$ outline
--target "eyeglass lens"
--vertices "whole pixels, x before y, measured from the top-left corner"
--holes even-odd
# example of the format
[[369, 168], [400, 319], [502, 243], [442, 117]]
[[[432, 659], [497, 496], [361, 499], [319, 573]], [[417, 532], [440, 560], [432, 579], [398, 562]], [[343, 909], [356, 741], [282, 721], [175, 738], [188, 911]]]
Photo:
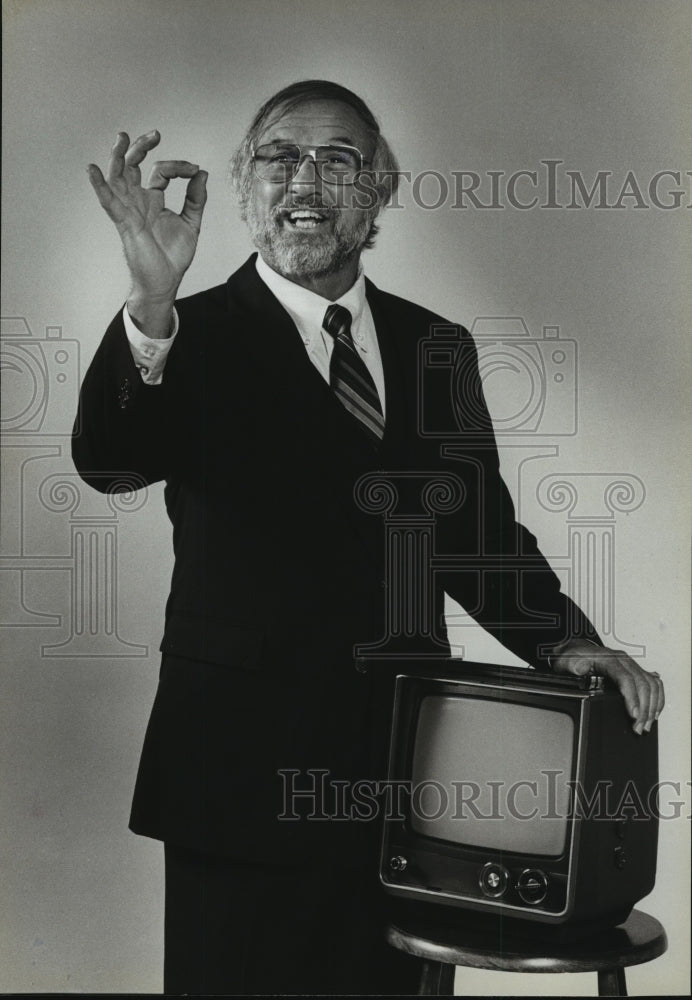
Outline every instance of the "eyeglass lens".
[[[297, 170], [303, 157], [301, 149], [297, 144], [270, 143], [260, 146], [254, 154], [254, 161], [257, 174], [264, 179], [277, 182], [289, 179]], [[352, 183], [361, 167], [361, 157], [359, 151], [353, 148], [336, 145], [324, 145], [316, 148], [314, 152], [315, 166], [320, 176], [324, 181], [336, 183]]]

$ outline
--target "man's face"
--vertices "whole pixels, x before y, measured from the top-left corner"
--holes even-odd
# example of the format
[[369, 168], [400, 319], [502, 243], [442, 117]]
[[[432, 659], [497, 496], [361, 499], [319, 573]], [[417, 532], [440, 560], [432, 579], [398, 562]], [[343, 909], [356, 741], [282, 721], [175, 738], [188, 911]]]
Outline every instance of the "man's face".
[[[290, 180], [276, 183], [262, 179], [253, 171], [251, 190], [246, 210], [246, 219], [253, 242], [269, 265], [275, 270], [289, 278], [314, 278], [335, 274], [360, 254], [378, 210], [360, 207], [356, 204], [358, 188], [353, 185], [330, 184], [321, 179], [311, 158], [306, 158]], [[275, 141], [291, 142], [303, 147], [331, 144], [350, 145], [360, 150], [365, 161], [371, 161], [374, 143], [354, 110], [340, 102], [320, 100], [305, 102], [283, 113], [279, 112], [265, 127], [256, 141], [256, 146]], [[317, 218], [302, 218], [294, 212], [309, 207], [315, 211]], [[368, 204], [361, 193], [361, 204]]]

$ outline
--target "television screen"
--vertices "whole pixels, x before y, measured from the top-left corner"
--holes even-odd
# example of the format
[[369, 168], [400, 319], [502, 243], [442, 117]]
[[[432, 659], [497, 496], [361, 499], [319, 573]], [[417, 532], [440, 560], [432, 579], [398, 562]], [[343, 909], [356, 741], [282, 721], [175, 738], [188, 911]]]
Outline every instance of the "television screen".
[[574, 721], [567, 712], [516, 703], [467, 696], [427, 695], [421, 701], [415, 734], [411, 775], [413, 792], [412, 827], [416, 834], [470, 847], [556, 857], [563, 853], [568, 829], [570, 794], [568, 782], [573, 778]]

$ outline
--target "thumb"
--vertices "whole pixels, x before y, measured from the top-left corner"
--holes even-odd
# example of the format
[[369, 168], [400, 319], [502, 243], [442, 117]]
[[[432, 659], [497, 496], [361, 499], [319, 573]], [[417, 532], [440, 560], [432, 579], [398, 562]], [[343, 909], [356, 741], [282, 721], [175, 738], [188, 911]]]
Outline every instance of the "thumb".
[[586, 655], [572, 655], [570, 659], [570, 664], [569, 668], [571, 673], [577, 676], [583, 676], [589, 674], [592, 670], [594, 665], [592, 658]]
[[190, 180], [187, 185], [184, 204], [180, 214], [182, 218], [199, 231], [202, 217], [207, 198], [206, 182], [208, 177], [208, 172], [200, 169]]
[[568, 650], [566, 649], [561, 652], [557, 651], [554, 666], [555, 673], [560, 673], [569, 674], [580, 677], [592, 673], [596, 666], [594, 658], [590, 651], [584, 651]]

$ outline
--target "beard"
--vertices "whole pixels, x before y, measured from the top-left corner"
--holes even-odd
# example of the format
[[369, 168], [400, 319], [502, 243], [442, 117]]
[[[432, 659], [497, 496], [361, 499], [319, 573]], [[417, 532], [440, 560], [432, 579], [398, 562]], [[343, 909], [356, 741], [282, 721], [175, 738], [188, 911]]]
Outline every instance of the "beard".
[[[314, 200], [292, 201], [287, 205], [275, 206], [268, 215], [260, 215], [251, 196], [246, 207], [245, 218], [253, 244], [271, 268], [284, 276], [298, 275], [303, 277], [318, 278], [336, 273], [355, 256], [359, 255], [367, 241], [375, 214], [365, 210], [346, 214], [333, 207], [319, 204]], [[286, 219], [289, 209], [317, 207], [327, 218], [320, 231], [294, 229]]]

